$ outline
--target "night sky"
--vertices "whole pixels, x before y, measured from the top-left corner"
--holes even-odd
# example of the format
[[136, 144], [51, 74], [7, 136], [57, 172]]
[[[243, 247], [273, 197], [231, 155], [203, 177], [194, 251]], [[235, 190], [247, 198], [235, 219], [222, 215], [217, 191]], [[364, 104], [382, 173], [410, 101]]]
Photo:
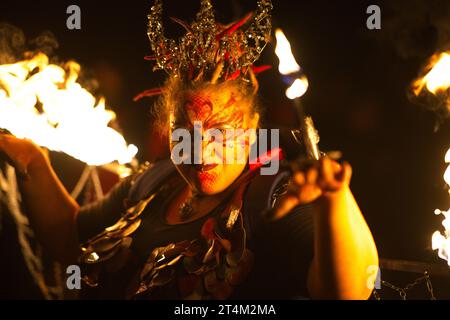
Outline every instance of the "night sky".
[[[321, 135], [321, 150], [341, 150], [353, 167], [352, 189], [373, 232], [381, 257], [438, 262], [437, 256], [431, 249], [431, 236], [443, 219], [432, 214], [435, 208], [448, 209], [449, 201], [442, 176], [445, 170], [444, 155], [450, 144], [449, 121], [443, 123], [439, 131], [435, 132], [436, 116], [409, 101], [407, 95], [411, 81], [416, 77], [429, 56], [449, 44], [446, 31], [450, 30], [443, 21], [450, 16], [449, 1], [355, 1], [274, 1], [274, 26], [283, 28], [292, 45], [295, 55], [309, 78], [310, 87], [302, 102], [312, 116]], [[108, 104], [117, 113], [120, 125], [128, 141], [139, 146], [141, 160], [161, 157], [165, 151], [154, 138], [149, 110], [154, 100], [148, 99], [135, 103], [131, 100], [138, 92], [160, 85], [164, 79], [163, 73], [152, 73], [152, 65], [142, 58], [150, 53], [146, 32], [146, 15], [153, 1], [0, 1], [0, 21], [10, 23], [23, 30], [27, 38], [31, 40], [46, 30], [52, 32], [60, 45], [51, 55], [60, 61], [74, 59], [82, 65], [85, 77], [98, 79], [99, 87], [96, 93], [104, 95]], [[278, 62], [271, 43], [264, 53], [259, 63], [276, 67], [260, 76], [261, 101], [266, 110], [265, 118], [267, 125], [294, 125], [290, 101], [284, 97], [284, 88], [276, 68]], [[244, 0], [215, 0], [218, 21], [227, 22], [242, 17], [256, 6], [256, 1]], [[190, 20], [194, 17], [199, 1], [165, 0], [165, 15]], [[366, 29], [366, 7], [371, 4], [380, 5], [382, 15], [382, 29], [374, 31]], [[71, 4], [80, 5], [82, 15], [82, 29], [70, 31], [66, 27], [66, 7]], [[180, 29], [167, 21], [167, 35], [180, 35]]]

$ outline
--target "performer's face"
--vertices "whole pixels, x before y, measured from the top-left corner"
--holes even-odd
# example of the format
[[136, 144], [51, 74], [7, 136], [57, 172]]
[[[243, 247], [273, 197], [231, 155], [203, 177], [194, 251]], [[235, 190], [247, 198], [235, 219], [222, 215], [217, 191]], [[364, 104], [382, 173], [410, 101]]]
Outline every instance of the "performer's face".
[[[173, 133], [178, 129], [185, 129], [190, 132], [191, 146], [189, 154], [191, 164], [177, 164], [177, 169], [186, 181], [197, 191], [204, 194], [216, 194], [230, 186], [243, 171], [246, 165], [250, 146], [256, 139], [254, 135], [247, 134], [244, 130], [257, 128], [259, 115], [251, 111], [252, 105], [233, 88], [225, 88], [217, 91], [217, 87], [212, 86], [204, 89], [193, 91], [188, 91], [184, 94], [183, 103], [174, 110], [170, 115], [171, 134], [170, 143], [172, 158], [179, 153], [179, 144], [184, 140], [174, 141]], [[195, 154], [198, 160], [195, 165]]]

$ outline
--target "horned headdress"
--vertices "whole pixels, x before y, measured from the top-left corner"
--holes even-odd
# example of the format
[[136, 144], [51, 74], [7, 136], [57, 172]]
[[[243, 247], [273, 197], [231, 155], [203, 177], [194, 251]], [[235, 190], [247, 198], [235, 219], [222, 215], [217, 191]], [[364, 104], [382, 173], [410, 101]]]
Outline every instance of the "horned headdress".
[[[194, 22], [190, 24], [175, 18], [170, 18], [182, 26], [186, 32], [184, 36], [177, 40], [166, 38], [162, 21], [163, 6], [161, 0], [156, 0], [148, 16], [148, 35], [153, 53], [148, 59], [156, 61], [154, 70], [164, 70], [171, 77], [176, 77], [184, 81], [207, 81], [214, 83], [221, 81], [240, 79], [257, 85], [255, 75], [268, 67], [254, 67], [253, 63], [257, 60], [270, 39], [271, 31], [271, 16], [272, 4], [270, 0], [258, 0], [256, 11], [247, 15], [241, 20], [228, 25], [223, 25], [216, 22], [212, 5], [210, 0], [201, 0], [201, 6]], [[144, 92], [138, 98], [159, 93], [157, 89]], [[244, 26], [250, 24], [244, 31]]]

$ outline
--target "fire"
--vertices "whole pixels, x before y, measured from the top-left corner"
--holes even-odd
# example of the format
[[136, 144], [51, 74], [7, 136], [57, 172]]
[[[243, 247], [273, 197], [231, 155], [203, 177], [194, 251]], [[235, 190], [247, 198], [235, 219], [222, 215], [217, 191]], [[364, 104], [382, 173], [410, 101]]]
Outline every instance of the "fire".
[[302, 77], [295, 80], [292, 84], [286, 91], [286, 96], [290, 99], [292, 100], [299, 97], [303, 96], [306, 92], [308, 88], [309, 83], [306, 77]]
[[427, 69], [431, 69], [424, 77], [419, 79], [414, 82], [413, 87], [414, 92], [417, 97], [423, 90], [426, 86], [427, 91], [434, 94], [438, 93], [438, 92], [447, 90], [450, 86], [450, 52], [444, 52], [433, 56]]
[[279, 66], [279, 72], [284, 75], [292, 74], [301, 70], [293, 55], [292, 50], [290, 44], [288, 40], [281, 29], [277, 29], [275, 32], [277, 42], [275, 52], [278, 57], [280, 61]]
[[291, 83], [289, 88], [286, 91], [286, 96], [292, 100], [300, 97], [304, 95], [308, 88], [309, 84], [306, 76], [300, 74], [301, 68], [295, 59], [292, 52], [290, 44], [286, 37], [281, 29], [277, 29], [275, 32], [277, 42], [275, 51], [277, 56], [279, 59], [279, 71], [282, 75], [289, 76], [296, 76], [295, 80]]
[[102, 165], [117, 161], [122, 164], [131, 162], [138, 150], [134, 145], [128, 145], [122, 135], [107, 125], [116, 118], [114, 112], [106, 109], [104, 98], [97, 101], [95, 97], [77, 82], [80, 66], [75, 62], [66, 63], [65, 68], [49, 63], [49, 59], [45, 54], [39, 53], [29, 59], [12, 64], [0, 65], [0, 127], [8, 130], [17, 137], [30, 139], [36, 143], [51, 150], [63, 152], [89, 165]]
[[[446, 170], [444, 174], [444, 179], [448, 186], [449, 185], [450, 187], [450, 165], [449, 165]], [[445, 163], [450, 163], [450, 149], [449, 149], [446, 154], [445, 157]], [[449, 192], [450, 194], [450, 190], [449, 188]]]
[[[413, 84], [412, 88], [415, 95], [418, 96], [423, 93], [429, 93], [446, 99], [445, 101], [448, 109], [450, 106], [450, 101], [448, 93], [450, 86], [450, 52], [441, 52], [443, 53], [436, 54], [431, 58], [428, 67], [426, 68], [427, 72], [424, 76], [416, 80]], [[442, 224], [444, 227], [444, 232], [435, 231], [432, 236], [432, 250], [438, 250], [438, 256], [447, 261], [450, 267], [450, 210], [444, 211], [436, 209], [434, 214], [438, 215], [442, 214], [444, 217]], [[445, 155], [445, 162], [449, 164], [444, 174], [444, 179], [449, 189], [449, 195], [450, 193], [450, 148]]]
[[[438, 250], [438, 254], [441, 259], [447, 260], [449, 267], [450, 265], [450, 209], [447, 211], [442, 211], [436, 208], [435, 213], [437, 215], [441, 214], [445, 217], [442, 223], [445, 229], [444, 234], [442, 234], [438, 231], [435, 232], [432, 237], [432, 250]], [[450, 192], [450, 148], [446, 154], [445, 158], [445, 162], [449, 164], [444, 174], [444, 179], [449, 187], [449, 194]]]

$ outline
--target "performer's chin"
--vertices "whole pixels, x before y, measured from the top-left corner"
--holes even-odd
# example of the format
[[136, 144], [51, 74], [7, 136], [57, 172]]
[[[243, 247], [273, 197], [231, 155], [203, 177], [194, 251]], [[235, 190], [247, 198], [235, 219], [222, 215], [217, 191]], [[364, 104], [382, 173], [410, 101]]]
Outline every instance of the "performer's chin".
[[220, 169], [221, 165], [208, 166], [208, 170], [195, 170], [194, 174], [195, 178], [195, 184], [198, 191], [204, 194], [213, 194], [218, 193], [222, 191], [219, 185], [219, 180], [221, 168]]

